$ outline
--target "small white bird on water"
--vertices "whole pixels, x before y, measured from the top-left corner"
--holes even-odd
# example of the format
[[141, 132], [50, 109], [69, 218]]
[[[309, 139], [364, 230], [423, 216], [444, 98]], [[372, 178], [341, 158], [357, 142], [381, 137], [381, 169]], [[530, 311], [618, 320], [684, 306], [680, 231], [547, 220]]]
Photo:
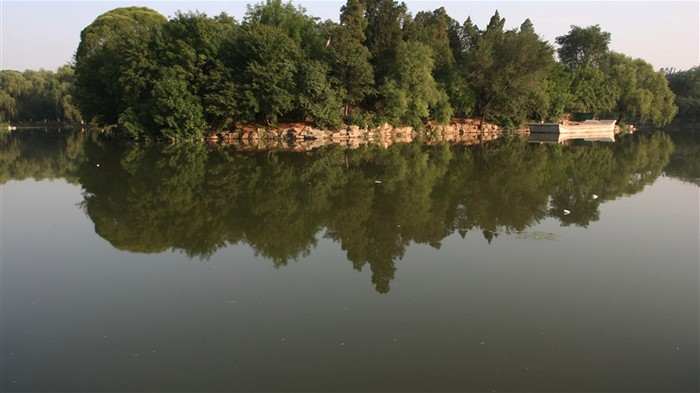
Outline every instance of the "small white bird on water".
[[566, 209], [563, 210], [564, 214], [565, 215], [571, 214], [570, 213], [570, 211]]
[[593, 201], [594, 200], [598, 199], [598, 195], [594, 194], [592, 196]]

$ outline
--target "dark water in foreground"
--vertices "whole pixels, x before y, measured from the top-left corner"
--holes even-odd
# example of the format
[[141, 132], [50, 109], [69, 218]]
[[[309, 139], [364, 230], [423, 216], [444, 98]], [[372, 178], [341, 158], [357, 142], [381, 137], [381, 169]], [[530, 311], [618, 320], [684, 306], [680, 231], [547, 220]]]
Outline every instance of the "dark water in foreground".
[[613, 144], [571, 147], [530, 145], [518, 139], [506, 139], [471, 148], [412, 144], [342, 150], [331, 147], [311, 153], [240, 153], [201, 145], [125, 146], [81, 134], [56, 137], [0, 135], [0, 181], [2, 185], [2, 343], [2, 391], [698, 391], [699, 226], [698, 145], [691, 137], [675, 144], [665, 135], [629, 137]]

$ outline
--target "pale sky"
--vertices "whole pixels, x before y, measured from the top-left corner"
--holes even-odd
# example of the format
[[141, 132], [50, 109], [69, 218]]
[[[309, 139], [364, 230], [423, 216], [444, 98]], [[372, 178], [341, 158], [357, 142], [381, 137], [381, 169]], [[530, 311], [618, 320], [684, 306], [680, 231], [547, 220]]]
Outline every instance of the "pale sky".
[[[598, 24], [612, 36], [610, 49], [651, 63], [656, 69], [673, 67], [682, 70], [700, 65], [700, 0], [682, 1], [505, 1], [433, 0], [429, 1], [405, 1], [413, 15], [420, 11], [431, 10], [444, 6], [450, 16], [462, 23], [469, 15], [480, 28], [485, 28], [496, 9], [505, 20], [507, 28], [518, 27], [526, 18], [530, 18], [538, 34], [554, 45], [555, 37], [567, 34], [572, 24], [582, 27]], [[52, 70], [71, 61], [80, 39], [80, 32], [101, 14], [115, 8], [129, 6], [144, 6], [152, 8], [167, 17], [173, 16], [176, 11], [201, 11], [212, 17], [224, 11], [240, 21], [245, 13], [246, 4], [258, 1], [109, 1], [105, 0], [85, 1], [64, 1], [0, 0], [0, 69], [26, 70], [43, 68]], [[324, 0], [300, 1], [295, 2], [307, 8], [307, 14], [324, 19], [338, 20], [339, 10], [345, 1]]]

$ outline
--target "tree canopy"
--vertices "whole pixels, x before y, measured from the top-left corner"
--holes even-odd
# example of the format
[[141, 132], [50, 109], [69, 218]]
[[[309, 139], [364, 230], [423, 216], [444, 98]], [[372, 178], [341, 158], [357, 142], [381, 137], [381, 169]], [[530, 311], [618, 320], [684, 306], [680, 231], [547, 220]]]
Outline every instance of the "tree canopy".
[[21, 73], [17, 71], [7, 70], [0, 71], [0, 121], [39, 122], [52, 121], [75, 123], [82, 120], [73, 98], [72, 91], [74, 80], [74, 70], [69, 66], [62, 66], [54, 72], [41, 69], [37, 71], [27, 70]]
[[[169, 19], [146, 7], [118, 8], [101, 15], [82, 31], [72, 70], [62, 68], [52, 83], [42, 84], [36, 75], [3, 72], [0, 99], [3, 120], [50, 118], [77, 119], [78, 115], [101, 125], [114, 125], [132, 137], [144, 139], [200, 139], [207, 130], [225, 130], [248, 120], [273, 124], [282, 119], [296, 121], [308, 119], [325, 128], [344, 124], [370, 125], [391, 122], [398, 126], [449, 122], [453, 116], [477, 117], [514, 129], [530, 121], [556, 121], [569, 112], [593, 112], [627, 121], [640, 121], [662, 126], [672, 120], [679, 105], [684, 119], [691, 119], [696, 94], [678, 86], [693, 84], [690, 74], [679, 74], [668, 79], [682, 97], [676, 99], [663, 74], [645, 62], [608, 50], [612, 36], [597, 26], [572, 26], [570, 32], [556, 38], [555, 46], [545, 41], [528, 18], [517, 28], [507, 29], [505, 21], [497, 10], [483, 29], [475, 25], [469, 17], [464, 22], [452, 19], [443, 7], [411, 15], [406, 4], [393, 0], [348, 0], [339, 10], [339, 23], [310, 16], [304, 8], [278, 0], [269, 0], [249, 6], [240, 23], [226, 14], [211, 17], [197, 12], [177, 13]], [[36, 80], [34, 93], [18, 79]], [[39, 108], [43, 115], [28, 116], [28, 107]], [[59, 94], [51, 105], [40, 104]]]
[[557, 52], [562, 63], [573, 69], [580, 66], [589, 65], [597, 65], [602, 58], [608, 53], [608, 48], [611, 38], [611, 34], [607, 32], [602, 31], [599, 25], [591, 26], [584, 28], [578, 26], [572, 25], [568, 34], [556, 37], [556, 42], [560, 47]]
[[692, 123], [697, 123], [700, 119], [700, 65], [684, 71], [668, 70], [664, 70], [671, 90], [675, 95], [675, 102], [678, 108], [678, 117], [683, 120]]

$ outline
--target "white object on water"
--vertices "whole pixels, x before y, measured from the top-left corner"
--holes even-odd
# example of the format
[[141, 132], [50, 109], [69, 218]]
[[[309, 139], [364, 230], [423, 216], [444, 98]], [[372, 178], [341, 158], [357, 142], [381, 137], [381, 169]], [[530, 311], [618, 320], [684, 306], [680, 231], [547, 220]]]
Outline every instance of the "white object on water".
[[592, 195], [592, 199], [598, 199], [598, 195], [594, 194]]
[[563, 210], [564, 214], [565, 215], [571, 214], [570, 213], [570, 211], [566, 209]]
[[381, 181], [379, 180], [375, 180], [374, 183], [377, 184], [381, 184]]

